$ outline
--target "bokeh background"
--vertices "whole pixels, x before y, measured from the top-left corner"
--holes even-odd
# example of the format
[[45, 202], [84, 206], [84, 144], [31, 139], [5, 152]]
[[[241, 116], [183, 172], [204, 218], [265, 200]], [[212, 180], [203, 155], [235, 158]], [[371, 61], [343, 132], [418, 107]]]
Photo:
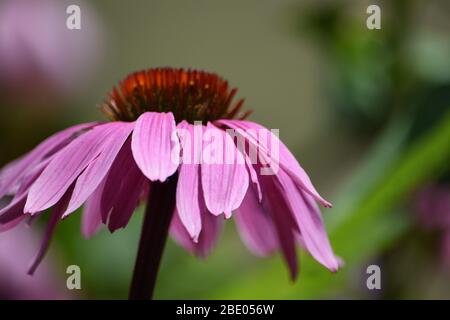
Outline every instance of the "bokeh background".
[[[196, 259], [169, 239], [155, 293], [158, 299], [311, 299], [320, 298], [343, 299], [450, 299], [450, 4], [447, 0], [333, 1], [270, 0], [220, 1], [194, 0], [97, 0], [93, 1], [29, 0], [0, 0], [0, 164], [4, 164], [27, 151], [48, 135], [71, 124], [103, 119], [98, 107], [111, 87], [130, 72], [155, 66], [192, 67], [216, 72], [230, 81], [246, 99], [245, 107], [253, 110], [252, 119], [270, 128], [279, 128], [281, 137], [307, 171], [322, 195], [333, 202], [335, 208], [323, 210], [331, 242], [336, 252], [346, 263], [336, 275], [331, 273], [305, 254], [301, 255], [300, 278], [293, 284], [279, 255], [262, 259], [251, 255], [240, 241], [232, 221], [228, 221], [217, 247], [207, 259]], [[38, 246], [45, 219], [34, 222], [27, 232], [0, 233], [0, 256], [0, 298], [122, 299], [127, 297], [142, 218], [142, 207], [127, 228], [111, 234], [105, 229], [88, 241], [80, 235], [80, 215], [77, 211], [60, 224], [46, 259], [33, 280], [23, 273]], [[81, 266], [82, 290], [65, 290], [66, 267], [73, 264]], [[67, 30], [66, 6], [77, 3], [81, 8], [82, 30]], [[366, 9], [371, 3], [381, 6], [382, 30], [368, 30]], [[368, 290], [366, 268], [372, 264], [380, 265], [382, 275], [382, 290]], [[26, 236], [38, 239], [25, 241]]]

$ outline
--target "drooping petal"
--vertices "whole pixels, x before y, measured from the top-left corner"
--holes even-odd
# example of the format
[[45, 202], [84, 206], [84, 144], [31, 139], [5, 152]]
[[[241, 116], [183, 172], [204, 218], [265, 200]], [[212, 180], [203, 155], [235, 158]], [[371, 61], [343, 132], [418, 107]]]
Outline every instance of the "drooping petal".
[[22, 177], [21, 182], [14, 197], [9, 204], [0, 210], [0, 231], [5, 231], [9, 229], [14, 226], [24, 218], [25, 218], [24, 209], [29, 188], [39, 176], [42, 172], [49, 162], [49, 159], [46, 159], [31, 169], [29, 171], [26, 175]]
[[101, 201], [100, 205], [102, 220], [103, 224], [107, 224], [109, 216], [119, 193], [117, 187], [121, 182], [121, 181], [128, 173], [129, 168], [128, 167], [130, 163], [134, 161], [131, 151], [131, 144], [128, 140], [122, 148], [113, 163], [107, 175], [101, 185], [100, 193], [101, 191]]
[[[286, 209], [293, 215], [306, 248], [317, 260], [333, 271], [337, 269], [339, 265], [339, 261], [334, 255], [332, 251], [321, 219], [320, 212], [311, 197], [313, 197], [325, 206], [332, 206], [322, 198], [318, 194], [307, 175], [284, 144], [281, 143], [276, 136], [260, 125], [246, 121], [240, 121], [220, 120], [219, 122], [228, 127], [246, 130], [246, 138], [253, 147], [258, 148], [259, 156], [268, 157], [272, 157], [270, 142], [265, 141], [259, 138], [258, 130], [262, 130], [263, 135], [269, 136], [272, 142], [275, 141], [275, 145], [279, 144], [279, 163], [280, 167], [272, 178], [275, 186], [273, 192], [284, 198], [283, 202], [286, 204]], [[261, 179], [266, 176], [260, 176]]]
[[[325, 207], [330, 207], [333, 205], [321, 197], [313, 185], [309, 177], [289, 150], [281, 141], [278, 137], [264, 127], [256, 123], [243, 120], [219, 120], [217, 122], [230, 128], [235, 129], [243, 129], [246, 133], [246, 138], [254, 147], [258, 148], [260, 156], [269, 156], [269, 160], [279, 164], [279, 167], [289, 174], [298, 186], [311, 195]], [[275, 147], [279, 147], [279, 155], [275, 155], [269, 144], [271, 140]], [[268, 142], [261, 138], [259, 132], [260, 132], [262, 136], [267, 137]]]
[[138, 166], [144, 175], [152, 181], [164, 181], [176, 171], [178, 167], [178, 158], [175, 158], [171, 155], [179, 153], [179, 142], [176, 136], [176, 126], [174, 117], [172, 113], [168, 113], [146, 112], [138, 118], [132, 137], [132, 150], [134, 158]]
[[253, 184], [256, 188], [259, 202], [261, 202], [263, 197], [262, 192], [262, 190], [259, 182], [257, 173], [250, 159], [247, 154], [244, 154], [246, 164], [248, 172], [249, 172], [249, 176]]
[[126, 226], [139, 203], [141, 193], [145, 183], [148, 181], [135, 164], [131, 163], [128, 175], [123, 180], [118, 191], [121, 192], [120, 193], [115, 202], [109, 217], [108, 227], [111, 232]]
[[145, 185], [148, 181], [137, 166], [133, 158], [129, 139], [123, 146], [112, 165], [104, 183], [102, 190], [101, 203], [101, 213], [103, 222], [108, 224], [109, 231], [114, 231], [125, 226], [127, 224], [139, 202]]
[[25, 157], [20, 158], [15, 160], [11, 162], [4, 166], [0, 172], [0, 199], [7, 195], [13, 195], [17, 190], [17, 184], [25, 170], [28, 168]]
[[181, 246], [187, 250], [191, 252], [195, 253], [194, 248], [195, 243], [193, 242], [192, 238], [188, 232], [186, 228], [180, 218], [176, 208], [175, 209], [173, 215], [173, 216], [170, 227], [170, 233], [173, 239]]
[[295, 236], [293, 228], [294, 223], [290, 215], [290, 211], [287, 205], [275, 184], [273, 176], [260, 176], [260, 182], [262, 183], [265, 196], [263, 200], [263, 205], [266, 211], [270, 212], [274, 222], [277, 233], [278, 239], [282, 252], [290, 271], [291, 278], [295, 280], [298, 273], [298, 266]]
[[35, 271], [41, 262], [45, 255], [49, 246], [55, 230], [57, 224], [61, 218], [63, 213], [67, 206], [68, 202], [70, 198], [73, 187], [70, 187], [60, 200], [54, 207], [49, 221], [48, 221], [44, 236], [39, 249], [35, 257], [28, 270], [28, 274], [32, 275]]
[[113, 162], [134, 127], [134, 123], [122, 123], [108, 138], [103, 146], [101, 152], [97, 158], [91, 162], [78, 178], [67, 209], [63, 216], [64, 217], [74, 211], [83, 204], [86, 200], [94, 191], [105, 177]]
[[87, 123], [70, 127], [51, 136], [45, 140], [24, 156], [10, 163], [0, 171], [0, 198], [6, 194], [10, 194], [13, 192], [17, 182], [34, 166], [46, 158], [54, 154], [69, 143], [73, 139], [76, 134], [92, 127], [96, 125], [96, 123]]
[[235, 217], [237, 228], [242, 239], [249, 249], [257, 255], [266, 256], [272, 253], [279, 248], [279, 244], [273, 219], [258, 200], [256, 190], [253, 188], [249, 188], [245, 197], [240, 207], [236, 211]]
[[190, 124], [183, 120], [177, 127], [178, 135], [180, 140], [180, 144], [182, 157], [182, 163], [179, 169], [179, 177], [177, 185], [176, 202], [176, 208], [180, 219], [192, 239], [197, 242], [201, 229], [201, 203], [205, 203], [202, 197], [200, 200], [201, 183], [200, 185], [200, 165], [201, 137], [195, 137], [196, 130], [201, 130], [198, 132], [203, 132], [204, 127], [200, 125], [195, 126]]
[[202, 256], [200, 257], [205, 257], [209, 254], [216, 244], [222, 229], [223, 221], [221, 217], [214, 216], [209, 212], [205, 210], [202, 216], [202, 231], [199, 236], [198, 243], [195, 244], [196, 248], [197, 255]]
[[[249, 184], [249, 179], [247, 169], [242, 155], [236, 148], [233, 141], [224, 131], [219, 129], [208, 122], [207, 130], [214, 130], [214, 138], [209, 145], [214, 144], [213, 148], [218, 152], [222, 151], [222, 155], [218, 157], [219, 163], [212, 161], [208, 161], [204, 158], [209, 156], [206, 151], [208, 147], [204, 145], [203, 150], [203, 157], [201, 167], [201, 179], [206, 205], [210, 212], [216, 215], [224, 213], [228, 219], [231, 215], [232, 211], [236, 209], [240, 206], [245, 195]], [[222, 145], [223, 150], [219, 150]]]
[[[0, 230], [7, 230], [9, 229], [7, 225], [11, 222], [23, 216], [25, 216], [23, 212], [24, 204], [25, 206], [26, 198], [27, 194], [23, 194], [16, 197], [6, 206], [0, 210]], [[13, 224], [8, 225], [12, 226]]]
[[289, 175], [280, 170], [280, 174], [277, 175], [279, 184], [280, 193], [286, 200], [289, 206], [291, 212], [296, 221], [306, 248], [315, 259], [332, 271], [336, 271], [339, 267], [339, 262], [334, 254], [328, 239], [319, 210], [312, 200], [310, 195], [306, 194], [294, 184]]
[[187, 250], [201, 257], [206, 257], [209, 253], [216, 243], [222, 227], [223, 219], [212, 214], [209, 211], [205, 203], [202, 188], [198, 184], [198, 207], [201, 221], [199, 223], [201, 230], [197, 239], [190, 234], [176, 209], [175, 210], [170, 229], [172, 237], [182, 246]]
[[200, 207], [199, 200], [199, 190], [200, 186], [199, 181], [199, 172], [200, 166], [195, 164], [183, 164], [180, 168], [176, 194], [176, 206], [180, 220], [185, 227], [194, 242], [198, 241], [199, 234], [202, 228]]
[[33, 214], [37, 212], [42, 211], [52, 206], [58, 202], [70, 186], [90, 163], [101, 153], [104, 145], [110, 143], [115, 131], [122, 127], [123, 123], [117, 122], [111, 122], [96, 127], [74, 140], [53, 158], [49, 164], [30, 189], [24, 211]]
[[223, 218], [215, 216], [206, 211], [201, 212], [202, 222], [202, 228], [197, 242], [194, 242], [191, 237], [180, 218], [178, 212], [175, 210], [170, 229], [170, 233], [171, 235], [177, 243], [187, 250], [200, 257], [206, 257], [215, 245], [222, 228]]
[[[245, 137], [245, 133], [243, 129], [238, 128], [236, 129], [226, 129], [226, 133], [229, 134], [230, 138], [234, 140], [236, 138], [235, 144], [237, 149], [241, 154], [244, 158], [249, 175], [250, 179], [255, 187], [258, 193], [258, 198], [261, 203], [262, 199], [262, 192], [257, 173], [253, 165], [252, 160], [248, 155], [247, 146]], [[251, 149], [255, 149], [251, 144], [248, 148]], [[220, 122], [217, 123], [220, 125]]]
[[101, 200], [105, 179], [104, 180], [90, 196], [85, 203], [81, 223], [81, 232], [85, 238], [89, 238], [95, 234], [98, 230], [100, 226], [102, 221]]

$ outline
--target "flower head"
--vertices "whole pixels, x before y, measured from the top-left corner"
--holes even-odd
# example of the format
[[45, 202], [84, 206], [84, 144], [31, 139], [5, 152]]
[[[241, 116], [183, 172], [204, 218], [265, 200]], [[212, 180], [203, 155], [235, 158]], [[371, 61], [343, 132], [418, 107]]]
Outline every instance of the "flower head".
[[[202, 71], [167, 68], [156, 68], [130, 74], [115, 88], [111, 92], [101, 108], [105, 115], [112, 120], [123, 121], [135, 121], [143, 112], [171, 112], [177, 122], [186, 121], [192, 123], [196, 121], [207, 122], [225, 118], [229, 119], [235, 117], [241, 109], [244, 99], [239, 100], [235, 105], [231, 103], [238, 89], [230, 89], [227, 81], [215, 74]], [[240, 117], [243, 118], [249, 115], [249, 111]]]
[[187, 249], [201, 256], [206, 256], [216, 242], [224, 218], [235, 216], [241, 237], [251, 251], [264, 256], [281, 249], [293, 277], [298, 273], [296, 244], [304, 248], [319, 262], [334, 272], [338, 269], [339, 263], [330, 246], [317, 202], [328, 208], [332, 205], [319, 195], [305, 172], [288, 149], [273, 132], [258, 124], [243, 119], [249, 113], [239, 114], [243, 100], [231, 103], [237, 89], [230, 89], [226, 81], [214, 74], [201, 71], [164, 68], [132, 73], [112, 91], [101, 108], [112, 121], [104, 123], [87, 123], [68, 128], [48, 138], [29, 153], [8, 165], [0, 173], [0, 197], [8, 194], [13, 195], [13, 201], [0, 211], [0, 222], [4, 228], [11, 228], [27, 216], [37, 216], [49, 208], [53, 210], [41, 251], [31, 271], [35, 268], [42, 257], [56, 224], [84, 204], [82, 231], [85, 236], [93, 235], [103, 222], [112, 231], [125, 227], [139, 203], [148, 199], [154, 187], [176, 175], [175, 206], [170, 231], [174, 239]]

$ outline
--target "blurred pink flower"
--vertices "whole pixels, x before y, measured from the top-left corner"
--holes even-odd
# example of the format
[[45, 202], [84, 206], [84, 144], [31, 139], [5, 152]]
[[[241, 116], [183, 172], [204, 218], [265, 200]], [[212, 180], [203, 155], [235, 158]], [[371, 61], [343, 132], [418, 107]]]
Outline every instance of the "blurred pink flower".
[[440, 256], [442, 261], [446, 267], [450, 267], [450, 229], [444, 232], [441, 236], [441, 241]]
[[443, 262], [448, 266], [450, 266], [450, 188], [448, 185], [438, 184], [433, 184], [422, 189], [418, 194], [416, 206], [418, 214], [419, 225], [430, 231], [436, 231], [440, 233], [441, 241], [441, 246], [440, 251]]
[[31, 260], [36, 253], [36, 244], [38, 240], [33, 232], [23, 224], [6, 233], [0, 233], [0, 300], [5, 299], [65, 299], [69, 296], [64, 289], [65, 280], [60, 278], [54, 271], [51, 264], [51, 259], [47, 260], [36, 273], [33, 277], [26, 274], [26, 269]]
[[[163, 202], [163, 196], [173, 197], [167, 206], [169, 223], [173, 212], [171, 231], [175, 239], [187, 249], [199, 255], [205, 256], [216, 242], [221, 225], [220, 215], [230, 219], [234, 212], [242, 239], [252, 251], [262, 256], [281, 249], [294, 279], [298, 272], [296, 244], [300, 244], [318, 261], [334, 272], [340, 265], [331, 248], [316, 201], [327, 207], [332, 206], [318, 194], [308, 176], [288, 149], [273, 133], [260, 125], [240, 118], [235, 120], [243, 101], [232, 103], [236, 90], [230, 90], [226, 81], [214, 74], [201, 71], [163, 68], [133, 73], [114, 89], [102, 109], [113, 121], [105, 123], [88, 123], [71, 127], [48, 138], [29, 153], [8, 165], [0, 173], [0, 197], [6, 194], [15, 195], [10, 204], [0, 212], [0, 222], [6, 228], [12, 227], [26, 217], [37, 215], [53, 207], [46, 236], [39, 254], [30, 271], [34, 270], [44, 253], [57, 222], [85, 204], [82, 224], [84, 236], [92, 235], [103, 221], [111, 231], [125, 227], [141, 199], [149, 199], [163, 188], [170, 188], [152, 201]], [[194, 138], [196, 130], [203, 132], [214, 130], [214, 141], [209, 143], [199, 142], [200, 152], [204, 152], [214, 143], [220, 146], [219, 154], [230, 152], [238, 158], [233, 162], [197, 162], [199, 155], [181, 132]], [[232, 129], [244, 138], [246, 149], [238, 148], [227, 129]], [[263, 174], [261, 168], [279, 161], [279, 168], [270, 174]], [[252, 162], [252, 153], [255, 149], [260, 151], [257, 163]], [[184, 159], [181, 163], [173, 162], [174, 151]], [[269, 140], [263, 139], [254, 132], [264, 133]], [[185, 161], [185, 157], [194, 156], [190, 161]], [[273, 145], [279, 146], [279, 150], [272, 150]], [[200, 124], [191, 124], [200, 119]]]
[[426, 187], [421, 190], [418, 195], [416, 205], [419, 219], [421, 226], [431, 230], [450, 230], [450, 187], [446, 185], [433, 184]]
[[0, 89], [3, 94], [13, 94], [18, 98], [31, 100], [48, 96], [56, 96], [72, 94], [86, 82], [95, 66], [101, 46], [102, 38], [98, 20], [88, 5], [83, 2], [77, 2], [81, 8], [81, 30], [69, 30], [66, 26], [67, 13], [65, 8], [71, 3], [66, 1], [50, 0], [5, 0], [0, 3]]

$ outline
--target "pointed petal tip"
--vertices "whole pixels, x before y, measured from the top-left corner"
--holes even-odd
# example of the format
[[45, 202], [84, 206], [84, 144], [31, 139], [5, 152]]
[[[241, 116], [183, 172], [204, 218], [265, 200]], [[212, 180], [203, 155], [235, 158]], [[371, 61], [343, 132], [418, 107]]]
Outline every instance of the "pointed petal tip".
[[325, 200], [324, 201], [323, 203], [322, 203], [325, 208], [333, 208], [333, 204]]
[[297, 281], [298, 277], [298, 271], [297, 267], [293, 269], [290, 266], [289, 268], [289, 274], [291, 282], [294, 283]]
[[332, 273], [337, 273], [339, 269], [339, 267], [337, 266], [333, 266], [335, 267], [328, 267], [327, 269]]
[[126, 225], [117, 225], [113, 224], [115, 225], [108, 225], [108, 229], [110, 232], [112, 234], [119, 230], [124, 229], [125, 229]]
[[[98, 223], [99, 224], [94, 226], [90, 225], [87, 225], [86, 222], [83, 222], [81, 228], [81, 233], [84, 239], [91, 239], [99, 230], [101, 226], [99, 221]], [[86, 214], [84, 213], [83, 213], [84, 215]]]
[[324, 265], [329, 271], [333, 273], [337, 273], [345, 264], [344, 260], [341, 258], [337, 256], [334, 256], [334, 259], [325, 265], [324, 263]]
[[315, 195], [307, 191], [303, 190], [307, 194], [311, 196], [319, 203], [325, 208], [333, 208], [333, 204], [325, 199], [319, 195]]
[[39, 213], [39, 211], [35, 211], [35, 210], [25, 208], [23, 212], [23, 214], [27, 215], [27, 214], [31, 216], [32, 217]]
[[64, 212], [62, 216], [61, 215], [61, 220], [65, 220], [70, 214], [72, 212], [66, 212], [68, 211]]
[[209, 211], [212, 215], [217, 217], [218, 216], [222, 215], [223, 212], [218, 212], [220, 211], [214, 210], [212, 211], [208, 209]]

